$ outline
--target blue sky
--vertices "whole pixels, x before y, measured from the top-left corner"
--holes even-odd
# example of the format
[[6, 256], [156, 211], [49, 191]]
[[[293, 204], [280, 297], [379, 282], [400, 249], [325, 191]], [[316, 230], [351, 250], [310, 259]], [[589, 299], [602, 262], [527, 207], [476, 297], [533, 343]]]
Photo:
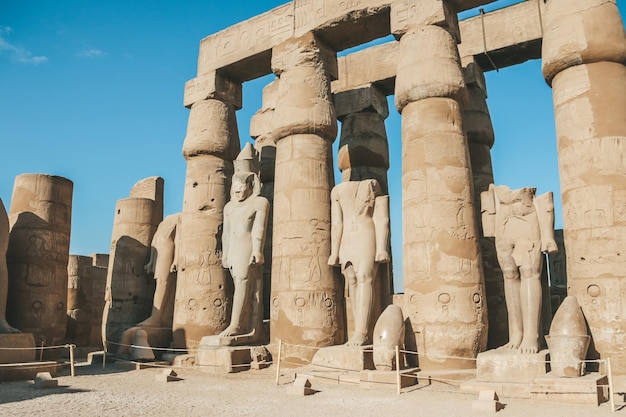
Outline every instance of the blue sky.
[[[0, 196], [8, 210], [15, 176], [24, 173], [46, 173], [67, 177], [74, 182], [71, 254], [108, 253], [116, 200], [127, 197], [133, 184], [144, 177], [158, 175], [165, 179], [165, 214], [181, 211], [185, 165], [181, 152], [189, 111], [182, 106], [184, 83], [195, 76], [199, 41], [206, 36], [284, 3], [280, 0], [181, 1], [111, 0], [105, 1], [65, 0], [0, 1]], [[557, 210], [557, 227], [562, 227], [551, 92], [543, 80], [539, 60], [488, 74], [489, 104], [496, 135], [496, 144], [492, 151], [496, 183], [513, 187], [536, 186], [539, 193], [554, 191]], [[242, 144], [249, 139], [249, 118], [260, 108], [262, 87], [272, 79], [272, 75], [244, 84], [244, 108], [237, 113]], [[391, 155], [390, 183], [400, 184], [400, 119], [391, 102], [387, 124]], [[401, 274], [400, 258], [401, 236], [400, 187], [390, 189], [396, 277]], [[500, 0], [484, 9], [501, 7], [518, 1]], [[621, 13], [626, 13], [626, 2], [620, 1]]]

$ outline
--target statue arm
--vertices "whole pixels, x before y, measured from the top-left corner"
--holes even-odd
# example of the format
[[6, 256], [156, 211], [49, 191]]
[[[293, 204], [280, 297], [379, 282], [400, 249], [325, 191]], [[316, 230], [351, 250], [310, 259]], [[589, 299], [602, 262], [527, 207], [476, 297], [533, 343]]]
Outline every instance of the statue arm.
[[224, 208], [224, 217], [222, 233], [222, 252], [221, 263], [224, 268], [229, 268], [230, 266], [228, 259], [229, 242], [230, 226], [230, 222], [234, 219], [231, 219], [231, 214], [229, 208], [229, 204], [228, 202]]
[[263, 251], [266, 234], [266, 228], [269, 210], [269, 201], [265, 198], [259, 196], [255, 198], [255, 206], [256, 212], [251, 231], [252, 245], [252, 252], [250, 260], [250, 264], [263, 264], [264, 262]]
[[343, 214], [341, 206], [338, 199], [338, 192], [336, 186], [331, 192], [331, 253], [328, 261], [328, 265], [335, 266], [340, 264], [339, 253], [343, 231]]
[[548, 192], [539, 196], [535, 196], [533, 200], [537, 213], [541, 237], [541, 251], [549, 254], [558, 252], [558, 248], [554, 236], [554, 211], [553, 192]]
[[373, 221], [375, 230], [376, 242], [376, 251], [375, 262], [386, 263], [390, 261], [389, 248], [390, 225], [389, 210], [389, 196], [386, 195], [376, 197], [375, 202], [373, 216]]

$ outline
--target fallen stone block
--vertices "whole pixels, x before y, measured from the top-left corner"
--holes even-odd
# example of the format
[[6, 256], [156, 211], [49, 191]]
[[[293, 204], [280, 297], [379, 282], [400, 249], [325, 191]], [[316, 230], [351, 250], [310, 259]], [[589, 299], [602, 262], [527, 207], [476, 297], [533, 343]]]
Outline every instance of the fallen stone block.
[[169, 368], [168, 368], [166, 369], [165, 369], [159, 374], [155, 376], [155, 381], [167, 383], [168, 382], [173, 382], [182, 380], [173, 369]]
[[292, 386], [287, 389], [287, 394], [297, 396], [304, 396], [313, 394], [317, 391], [311, 388], [310, 377], [306, 375], [297, 375], [295, 380]]
[[498, 396], [494, 390], [484, 390], [479, 392], [479, 399], [472, 402], [472, 408], [474, 411], [485, 412], [490, 412], [494, 413], [502, 409], [503, 409], [503, 405], [498, 401]]
[[58, 380], [54, 379], [49, 372], [38, 372], [34, 380], [35, 384], [34, 385], [35, 388], [40, 389], [58, 387]]

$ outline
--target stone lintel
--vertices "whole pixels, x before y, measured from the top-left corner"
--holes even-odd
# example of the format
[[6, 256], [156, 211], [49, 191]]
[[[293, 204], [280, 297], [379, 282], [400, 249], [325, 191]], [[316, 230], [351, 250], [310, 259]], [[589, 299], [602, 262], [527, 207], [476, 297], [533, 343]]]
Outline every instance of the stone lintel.
[[390, 25], [390, 30], [393, 35], [399, 38], [410, 29], [424, 26], [433, 25], [441, 26], [449, 31], [455, 38], [457, 42], [460, 42], [460, 37], [457, 14], [451, 7], [447, 1], [437, 0], [397, 0], [391, 4]]
[[201, 40], [198, 61], [198, 75], [202, 75], [238, 62], [254, 56], [271, 50], [273, 46], [278, 45], [294, 36], [294, 3], [290, 2], [209, 36]]
[[[485, 14], [461, 21], [459, 25], [462, 42], [459, 46], [459, 52], [464, 65], [475, 61], [485, 72], [496, 69], [489, 58], [500, 68], [524, 62], [530, 59], [539, 59], [541, 55], [541, 42], [542, 38], [541, 25], [537, 4], [533, 2], [524, 2]], [[344, 91], [369, 83], [376, 85], [386, 95], [394, 94], [394, 87], [399, 51], [398, 42], [391, 42], [372, 47], [338, 58], [339, 78], [331, 84], [333, 91]], [[481, 19], [484, 19], [488, 57], [485, 53]]]
[[231, 104], [237, 109], [242, 109], [242, 87], [241, 83], [232, 81], [213, 71], [204, 75], [191, 79], [185, 83], [184, 100], [184, 106], [189, 108], [195, 103], [202, 100], [211, 99], [217, 99]]
[[389, 114], [388, 106], [386, 97], [379, 89], [372, 85], [366, 85], [353, 89], [334, 93], [334, 104], [337, 117], [340, 121], [344, 116], [364, 111], [372, 111], [377, 113], [386, 118]]

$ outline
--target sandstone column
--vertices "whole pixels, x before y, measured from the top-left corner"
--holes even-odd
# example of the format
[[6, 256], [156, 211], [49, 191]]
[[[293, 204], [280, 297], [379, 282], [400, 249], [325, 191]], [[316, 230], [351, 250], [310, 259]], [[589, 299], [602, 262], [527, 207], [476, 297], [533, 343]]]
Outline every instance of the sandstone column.
[[[326, 347], [344, 342], [344, 311], [342, 286], [337, 274], [327, 263], [330, 252], [330, 188], [334, 185], [331, 150], [331, 145], [337, 134], [336, 119], [330, 91], [331, 67], [336, 71], [336, 55], [319, 41], [310, 33], [273, 48], [272, 69], [279, 78], [278, 97], [273, 122], [273, 134], [277, 142], [274, 202], [274, 222], [270, 332], [274, 341], [280, 339], [289, 343], [314, 347]], [[287, 356], [291, 362], [308, 363], [316, 351], [309, 349], [298, 349], [289, 348]]]
[[67, 268], [69, 253], [73, 183], [69, 180], [61, 177], [41, 174], [24, 174], [16, 176], [9, 215], [11, 229], [7, 257], [9, 280], [7, 307], [7, 320], [13, 326], [26, 333], [33, 333], [37, 345], [43, 344], [50, 346], [64, 342], [67, 318]]
[[[401, 37], [395, 96], [396, 107], [402, 114], [403, 172], [403, 229], [405, 308], [415, 334], [419, 357], [419, 366], [423, 369], [454, 369], [475, 367], [475, 361], [455, 358], [473, 358], [486, 347], [487, 323], [483, 276], [473, 203], [472, 175], [467, 143], [463, 129], [463, 104], [467, 96], [458, 54], [456, 17], [445, 2], [437, 0], [406, 0], [392, 3], [391, 16], [393, 33]], [[415, 5], [420, 13], [407, 13]]]
[[212, 73], [189, 81], [185, 87], [185, 104], [190, 110], [187, 132], [183, 146], [183, 155], [187, 162], [183, 209], [177, 231], [177, 280], [173, 324], [173, 339], [175, 348], [196, 349], [202, 337], [217, 334], [229, 324], [233, 288], [229, 273], [221, 264], [221, 236], [224, 206], [228, 200], [233, 167], [232, 161], [236, 158], [240, 148], [235, 111], [241, 107], [241, 86], [216, 73]]
[[92, 267], [93, 259], [87, 256], [70, 255], [68, 265], [67, 307], [67, 325], [66, 342], [70, 343], [74, 343], [80, 346], [88, 346], [91, 329], [91, 318], [87, 303], [87, 297], [90, 292], [90, 272]]
[[508, 343], [507, 307], [504, 297], [504, 289], [503, 276], [497, 259], [494, 238], [484, 237], [482, 228], [480, 196], [482, 191], [487, 191], [490, 184], [494, 183], [491, 155], [490, 151], [494, 143], [494, 132], [486, 100], [487, 94], [485, 78], [482, 69], [472, 60], [463, 67], [464, 78], [468, 93], [468, 100], [463, 112], [463, 121], [468, 143], [473, 180], [474, 206], [476, 223], [481, 251], [485, 283], [485, 288], [489, 322], [488, 348], [496, 348]]
[[278, 78], [274, 80], [263, 88], [262, 106], [250, 120], [250, 135], [255, 141], [255, 148], [259, 153], [260, 171], [259, 176], [262, 183], [261, 196], [267, 198], [270, 204], [266, 229], [266, 238], [264, 246], [263, 282], [263, 319], [270, 319], [270, 305], [272, 258], [273, 224], [274, 176], [275, 172], [276, 144], [272, 135], [273, 127], [273, 117], [277, 99], [278, 89]]
[[559, 165], [563, 208], [564, 237], [566, 250], [569, 294], [576, 296], [588, 322], [597, 354], [602, 358], [611, 357], [615, 373], [626, 374], [626, 322], [623, 315], [626, 280], [626, 161], [626, 69], [626, 39], [623, 25], [615, 0], [551, 0], [545, 4], [542, 58], [544, 77], [553, 90]]
[[105, 305], [102, 323], [102, 334], [105, 342], [113, 342], [106, 346], [109, 352], [116, 352], [124, 331], [150, 315], [155, 286], [154, 280], [147, 275], [144, 268], [150, 257], [150, 243], [158, 225], [163, 217], [163, 179], [159, 177], [150, 177], [136, 183], [131, 190], [129, 197], [117, 201], [112, 234], [112, 240], [106, 284]]
[[[383, 194], [388, 194], [389, 146], [384, 122], [389, 113], [386, 95], [373, 85], [366, 85], [359, 88], [334, 93], [334, 103], [337, 117], [341, 122], [341, 132], [337, 163], [342, 175], [342, 182], [376, 179], [381, 187]], [[371, 315], [371, 327], [368, 334], [371, 338], [374, 325], [377, 319], [387, 305], [391, 303], [391, 296], [393, 292], [390, 263], [380, 263], [378, 267], [377, 276], [374, 285], [375, 298]], [[353, 334], [353, 321], [350, 295], [346, 290], [346, 321], [348, 334]]]

